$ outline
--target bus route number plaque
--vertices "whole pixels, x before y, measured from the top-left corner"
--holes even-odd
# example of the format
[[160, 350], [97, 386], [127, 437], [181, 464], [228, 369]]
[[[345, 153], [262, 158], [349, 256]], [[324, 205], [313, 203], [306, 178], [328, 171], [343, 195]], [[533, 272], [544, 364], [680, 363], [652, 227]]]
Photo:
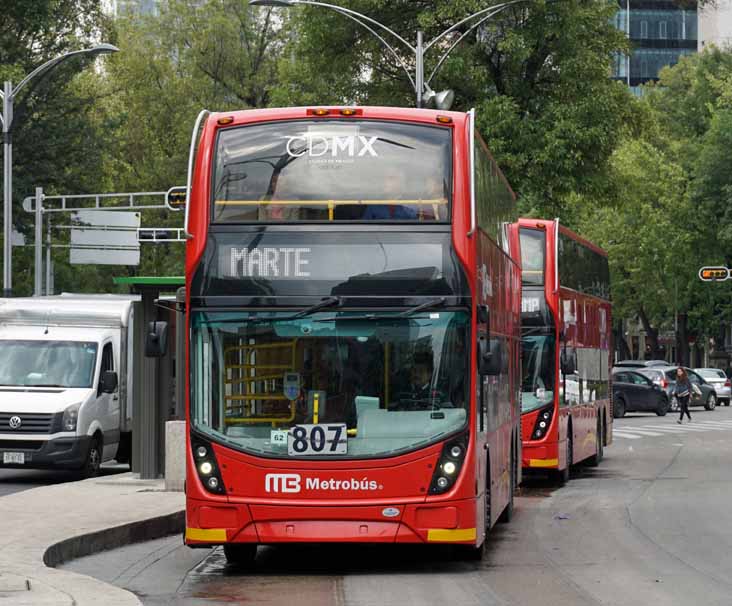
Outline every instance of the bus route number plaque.
[[288, 436], [288, 456], [317, 456], [342, 455], [347, 454], [347, 431], [346, 424], [330, 423], [326, 424], [304, 424], [296, 425], [289, 429]]

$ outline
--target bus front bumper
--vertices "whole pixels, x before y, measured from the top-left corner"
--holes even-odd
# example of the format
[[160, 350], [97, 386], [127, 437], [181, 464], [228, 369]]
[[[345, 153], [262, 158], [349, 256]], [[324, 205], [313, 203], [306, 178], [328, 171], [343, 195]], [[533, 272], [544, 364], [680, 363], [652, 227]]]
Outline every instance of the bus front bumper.
[[482, 535], [482, 529], [477, 528], [476, 515], [478, 500], [468, 499], [428, 504], [388, 504], [361, 506], [322, 506], [260, 505], [251, 504], [223, 505], [188, 500], [185, 542], [192, 547], [244, 542], [264, 544], [285, 543], [435, 543], [476, 544]]
[[558, 447], [557, 442], [543, 442], [539, 445], [535, 445], [530, 442], [524, 441], [522, 445], [522, 466], [524, 470], [535, 470], [539, 471], [547, 469], [551, 469], [555, 470], [559, 468]]

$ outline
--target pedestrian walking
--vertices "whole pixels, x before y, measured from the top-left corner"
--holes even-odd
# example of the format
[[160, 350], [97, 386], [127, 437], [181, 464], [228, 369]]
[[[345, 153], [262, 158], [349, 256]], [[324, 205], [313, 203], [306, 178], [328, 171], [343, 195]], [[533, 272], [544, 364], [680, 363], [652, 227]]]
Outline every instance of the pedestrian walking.
[[689, 411], [689, 402], [692, 391], [692, 387], [687, 374], [683, 368], [679, 367], [676, 372], [676, 382], [673, 391], [673, 395], [675, 395], [679, 404], [680, 416], [676, 423], [682, 424], [684, 414], [688, 415], [687, 416], [690, 423], [691, 417]]

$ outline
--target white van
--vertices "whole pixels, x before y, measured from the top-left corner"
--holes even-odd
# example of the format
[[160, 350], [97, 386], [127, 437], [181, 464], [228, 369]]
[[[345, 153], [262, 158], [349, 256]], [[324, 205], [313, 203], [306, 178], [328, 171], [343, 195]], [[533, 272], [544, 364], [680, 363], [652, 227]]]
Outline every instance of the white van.
[[116, 458], [120, 462], [129, 462], [131, 444], [133, 297], [65, 295], [58, 297], [0, 299], [0, 467], [29, 468], [58, 468], [78, 470], [88, 476], [96, 475], [102, 462]]

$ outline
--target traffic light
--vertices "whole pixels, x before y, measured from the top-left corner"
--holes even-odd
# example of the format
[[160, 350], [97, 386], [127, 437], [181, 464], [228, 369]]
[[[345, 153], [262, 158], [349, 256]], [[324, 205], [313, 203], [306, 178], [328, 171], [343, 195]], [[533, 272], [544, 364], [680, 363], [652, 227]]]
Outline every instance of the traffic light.
[[730, 279], [730, 270], [726, 267], [715, 266], [713, 267], [702, 267], [699, 271], [699, 278], [703, 281], [724, 281]]

